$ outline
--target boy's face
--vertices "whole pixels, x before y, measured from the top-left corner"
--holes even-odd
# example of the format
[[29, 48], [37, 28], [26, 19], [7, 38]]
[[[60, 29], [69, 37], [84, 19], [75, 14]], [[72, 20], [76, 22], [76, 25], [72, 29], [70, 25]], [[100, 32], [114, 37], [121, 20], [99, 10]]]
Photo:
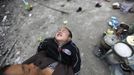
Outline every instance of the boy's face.
[[8, 68], [5, 72], [6, 75], [40, 75], [40, 69], [34, 65], [32, 64], [28, 65], [16, 64], [18, 65], [13, 65]]
[[70, 39], [69, 35], [69, 31], [64, 27], [61, 27], [61, 29], [60, 27], [56, 33], [55, 37], [57, 41], [61, 41], [65, 42], [69, 40]]

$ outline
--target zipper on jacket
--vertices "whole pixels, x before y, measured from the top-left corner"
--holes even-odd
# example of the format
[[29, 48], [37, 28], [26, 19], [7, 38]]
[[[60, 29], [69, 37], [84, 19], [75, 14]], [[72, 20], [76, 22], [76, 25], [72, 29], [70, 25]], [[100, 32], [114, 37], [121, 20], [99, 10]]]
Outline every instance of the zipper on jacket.
[[58, 49], [59, 54], [58, 59], [61, 63], [62, 58], [61, 55], [61, 46], [59, 46]]

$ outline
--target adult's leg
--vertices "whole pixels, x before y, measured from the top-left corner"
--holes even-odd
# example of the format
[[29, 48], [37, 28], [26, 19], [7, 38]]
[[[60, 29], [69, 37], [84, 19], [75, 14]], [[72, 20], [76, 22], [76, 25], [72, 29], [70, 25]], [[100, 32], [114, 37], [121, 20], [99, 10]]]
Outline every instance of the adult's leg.
[[28, 64], [33, 63], [39, 59], [41, 59], [46, 56], [45, 52], [44, 51], [40, 51], [42, 52], [37, 53], [28, 59], [23, 62], [22, 64]]
[[33, 55], [33, 56], [23, 62], [22, 64], [29, 64], [35, 62], [38, 56], [37, 55]]

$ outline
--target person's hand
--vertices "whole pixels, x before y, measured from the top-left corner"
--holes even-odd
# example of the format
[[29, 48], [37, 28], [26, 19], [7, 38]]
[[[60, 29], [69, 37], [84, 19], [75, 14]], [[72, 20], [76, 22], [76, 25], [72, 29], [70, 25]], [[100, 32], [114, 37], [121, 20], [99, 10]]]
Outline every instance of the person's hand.
[[42, 72], [43, 75], [52, 75], [54, 71], [54, 70], [51, 69], [47, 67], [48, 68], [43, 69]]

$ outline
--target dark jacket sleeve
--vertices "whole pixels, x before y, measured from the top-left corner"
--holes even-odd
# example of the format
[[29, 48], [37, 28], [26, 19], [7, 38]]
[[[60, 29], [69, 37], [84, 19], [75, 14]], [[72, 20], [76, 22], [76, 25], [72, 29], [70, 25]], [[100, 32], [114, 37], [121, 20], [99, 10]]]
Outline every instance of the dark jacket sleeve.
[[45, 51], [47, 49], [47, 45], [48, 39], [45, 39], [44, 41], [40, 43], [37, 49], [37, 53], [41, 51]]
[[80, 72], [81, 64], [81, 60], [79, 50], [77, 46], [75, 45], [73, 45], [75, 50], [74, 51], [74, 52], [72, 56], [72, 64], [74, 73], [77, 74]]

